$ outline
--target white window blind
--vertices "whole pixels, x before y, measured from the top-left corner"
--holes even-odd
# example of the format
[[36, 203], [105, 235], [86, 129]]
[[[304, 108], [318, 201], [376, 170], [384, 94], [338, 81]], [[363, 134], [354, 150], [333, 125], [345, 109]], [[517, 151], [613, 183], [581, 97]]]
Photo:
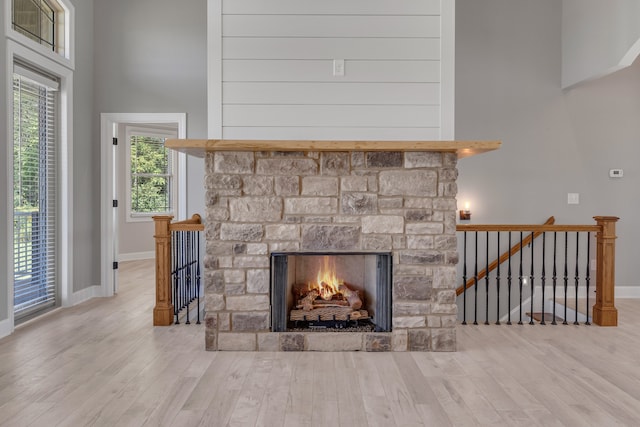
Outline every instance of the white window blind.
[[57, 82], [26, 67], [15, 66], [13, 77], [13, 171], [14, 281], [14, 315], [17, 320], [56, 304], [57, 202], [57, 149], [56, 138]]

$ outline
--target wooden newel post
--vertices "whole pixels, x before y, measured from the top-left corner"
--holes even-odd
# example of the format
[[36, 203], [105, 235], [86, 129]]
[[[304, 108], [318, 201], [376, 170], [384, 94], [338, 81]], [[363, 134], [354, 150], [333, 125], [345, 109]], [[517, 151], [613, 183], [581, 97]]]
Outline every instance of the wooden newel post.
[[618, 320], [618, 313], [615, 307], [615, 239], [616, 241], [615, 227], [618, 217], [595, 216], [594, 218], [601, 229], [597, 234], [597, 260], [596, 289], [596, 303], [593, 308], [593, 320], [597, 325], [604, 326], [617, 326]]
[[171, 290], [171, 239], [170, 224], [173, 216], [154, 216], [155, 228], [156, 274], [156, 303], [153, 313], [153, 326], [167, 326], [173, 324], [173, 308]]

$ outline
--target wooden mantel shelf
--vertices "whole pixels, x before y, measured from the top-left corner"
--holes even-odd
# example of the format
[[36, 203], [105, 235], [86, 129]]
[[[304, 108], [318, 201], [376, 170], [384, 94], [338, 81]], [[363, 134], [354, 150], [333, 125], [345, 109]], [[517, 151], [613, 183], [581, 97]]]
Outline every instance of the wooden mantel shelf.
[[166, 147], [191, 155], [203, 158], [206, 152], [225, 151], [427, 151], [456, 152], [459, 158], [467, 157], [498, 149], [501, 145], [501, 141], [349, 141], [327, 140], [234, 140], [208, 139], [168, 139], [165, 143]]

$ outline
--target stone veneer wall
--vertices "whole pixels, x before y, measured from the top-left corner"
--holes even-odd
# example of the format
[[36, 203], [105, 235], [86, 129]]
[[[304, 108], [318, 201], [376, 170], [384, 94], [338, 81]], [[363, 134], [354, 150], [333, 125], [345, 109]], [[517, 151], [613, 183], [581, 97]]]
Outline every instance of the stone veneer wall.
[[[456, 351], [455, 329], [457, 308], [455, 295], [457, 254], [456, 227], [457, 158], [454, 153], [416, 152], [214, 152], [206, 155], [206, 221], [205, 292], [206, 350], [245, 350], [276, 351], [281, 350]], [[270, 332], [270, 253], [283, 251], [387, 251], [393, 253], [393, 331], [388, 333], [321, 332]]]

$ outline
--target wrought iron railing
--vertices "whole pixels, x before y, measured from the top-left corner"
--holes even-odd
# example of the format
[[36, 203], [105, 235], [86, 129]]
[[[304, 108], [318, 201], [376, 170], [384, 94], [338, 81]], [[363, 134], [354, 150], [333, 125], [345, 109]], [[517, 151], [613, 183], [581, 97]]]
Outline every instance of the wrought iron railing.
[[172, 216], [155, 216], [156, 264], [156, 305], [154, 309], [154, 325], [161, 326], [180, 323], [180, 318], [184, 316], [186, 324], [190, 324], [191, 310], [195, 304], [196, 314], [196, 323], [200, 324], [201, 300], [201, 276], [200, 235], [204, 228], [200, 215], [196, 214], [190, 219], [172, 223]]
[[[614, 304], [615, 224], [618, 218], [612, 217], [595, 217], [597, 225], [554, 225], [551, 217], [545, 225], [458, 225], [462, 284], [457, 291], [461, 322], [467, 324], [513, 322], [534, 324], [536, 319], [540, 324], [546, 324], [550, 315], [550, 324], [564, 323], [590, 324], [592, 320], [598, 325], [617, 326], [617, 311]], [[596, 293], [592, 313], [591, 306], [594, 288]], [[574, 300], [576, 305], [572, 310], [568, 307]], [[502, 248], [507, 248], [507, 252], [501, 253]]]

